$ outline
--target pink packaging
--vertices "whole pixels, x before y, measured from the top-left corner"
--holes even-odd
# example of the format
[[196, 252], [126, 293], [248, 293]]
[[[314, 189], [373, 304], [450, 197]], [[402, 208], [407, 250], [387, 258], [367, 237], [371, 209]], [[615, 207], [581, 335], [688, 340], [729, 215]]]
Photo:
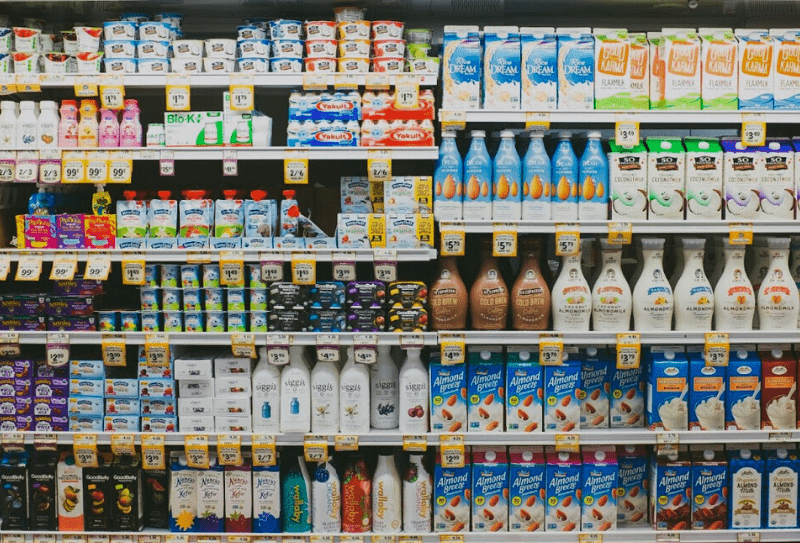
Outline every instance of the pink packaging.
[[52, 216], [41, 216], [25, 215], [25, 231], [26, 248], [37, 249], [53, 249], [58, 248], [58, 241], [56, 235], [56, 217]]
[[430, 89], [425, 89], [419, 93], [418, 107], [411, 109], [396, 109], [394, 94], [387, 91], [365, 92], [362, 99], [362, 116], [364, 120], [433, 120], [435, 116], [434, 98], [433, 93]]
[[414, 120], [404, 121], [394, 121], [388, 126], [383, 126], [390, 123], [386, 121], [371, 121], [367, 120], [362, 123], [361, 142], [361, 147], [393, 147], [434, 146], [434, 137], [433, 124], [431, 120], [418, 121]]
[[104, 109], [100, 109], [100, 122], [98, 132], [98, 144], [100, 148], [108, 148], [119, 147], [120, 139], [119, 125], [116, 112], [112, 110]]

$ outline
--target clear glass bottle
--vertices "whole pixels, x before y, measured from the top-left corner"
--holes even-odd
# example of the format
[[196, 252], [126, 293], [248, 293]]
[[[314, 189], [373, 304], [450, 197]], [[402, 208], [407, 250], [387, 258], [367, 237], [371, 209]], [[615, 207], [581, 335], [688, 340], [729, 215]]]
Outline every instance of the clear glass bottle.
[[641, 240], [643, 265], [642, 270], [633, 290], [633, 305], [634, 331], [667, 331], [671, 329], [674, 306], [674, 295], [663, 269], [663, 258], [664, 238], [644, 238]]
[[601, 269], [592, 289], [592, 328], [596, 331], [626, 331], [630, 329], [632, 301], [631, 290], [623, 274], [621, 267], [622, 247], [618, 245], [612, 245], [605, 239], [600, 239], [602, 259]]
[[790, 274], [788, 257], [790, 246], [790, 238], [769, 237], [767, 241], [770, 254], [770, 262], [769, 269], [758, 291], [758, 309], [760, 330], [784, 330], [797, 328], [799, 302], [798, 297], [798, 288]]
[[684, 269], [674, 289], [675, 310], [675, 330], [687, 330], [710, 331], [714, 312], [714, 297], [712, 288], [705, 274], [703, 266], [705, 239], [701, 238], [684, 238], [683, 242], [684, 264]]

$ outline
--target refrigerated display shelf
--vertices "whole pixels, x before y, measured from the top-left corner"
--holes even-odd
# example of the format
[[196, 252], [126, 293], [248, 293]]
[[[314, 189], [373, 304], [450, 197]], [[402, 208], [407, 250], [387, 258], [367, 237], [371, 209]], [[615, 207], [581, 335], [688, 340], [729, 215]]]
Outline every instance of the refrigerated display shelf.
[[309, 160], [366, 160], [372, 151], [388, 151], [392, 160], [436, 160], [438, 156], [438, 147], [415, 147], [411, 146], [399, 147], [277, 147], [146, 147], [126, 148], [122, 147], [110, 148], [65, 148], [55, 150], [63, 152], [68, 151], [131, 152], [130, 159], [137, 161], [170, 159], [175, 161], [196, 160], [222, 160], [226, 158], [234, 158], [238, 160], [282, 160], [290, 157], [287, 152], [304, 152]]
[[[742, 123], [744, 118], [752, 118], [768, 123], [783, 124], [796, 123], [800, 118], [800, 111], [782, 110], [771, 110], [755, 111], [737, 110], [725, 111], [703, 110], [585, 110], [576, 111], [560, 110], [547, 111], [495, 110], [466, 110], [465, 122], [508, 124], [525, 123], [528, 116], [544, 114], [534, 120], [541, 121], [549, 120], [550, 124], [608, 124], [623, 120], [633, 120], [645, 124], [678, 124], [699, 127], [710, 124], [731, 124]], [[439, 114], [440, 121], [449, 114], [449, 110], [442, 108]]]
[[570, 224], [569, 230], [576, 230], [583, 234], [607, 234], [612, 226], [618, 229], [629, 224], [633, 234], [663, 235], [669, 233], [688, 235], [729, 234], [733, 225], [752, 225], [753, 234], [775, 234], [786, 235], [800, 233], [800, 221], [750, 220], [701, 221], [693, 220], [678, 221], [642, 220], [632, 221], [619, 218], [605, 221], [591, 220], [557, 221], [478, 221], [474, 220], [458, 221], [439, 221], [440, 230], [451, 226], [463, 227], [466, 233], [492, 233], [494, 224], [500, 223], [511, 224], [519, 234], [552, 234], [558, 230], [557, 225]]

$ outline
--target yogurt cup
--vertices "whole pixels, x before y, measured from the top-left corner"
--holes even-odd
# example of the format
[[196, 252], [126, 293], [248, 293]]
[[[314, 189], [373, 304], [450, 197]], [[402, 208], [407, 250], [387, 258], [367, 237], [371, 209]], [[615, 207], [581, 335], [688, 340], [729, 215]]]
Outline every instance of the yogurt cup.
[[173, 49], [173, 54], [175, 58], [202, 58], [203, 52], [203, 40], [177, 40], [172, 43]]
[[144, 269], [145, 279], [145, 285], [150, 286], [158, 286], [158, 281], [157, 277], [158, 265], [156, 264], [146, 264]]
[[250, 310], [267, 310], [268, 303], [268, 299], [267, 290], [264, 288], [254, 288], [250, 290], [249, 305]]
[[405, 41], [401, 39], [387, 39], [385, 40], [377, 40], [373, 42], [374, 56], [377, 58], [389, 57], [394, 58], [403, 58], [406, 50]]
[[16, 74], [31, 73], [38, 73], [38, 63], [39, 55], [31, 52], [16, 52], [11, 55], [13, 61], [14, 71]]
[[237, 312], [227, 312], [227, 331], [232, 332], [246, 332], [246, 327], [247, 319], [245, 311]]
[[180, 266], [180, 283], [183, 288], [199, 288], [201, 279], [201, 268], [199, 264], [184, 264]]
[[182, 25], [183, 14], [174, 12], [161, 12], [154, 15], [154, 20], [167, 23], [178, 30], [180, 30]]
[[313, 40], [307, 40], [305, 43], [306, 58], [326, 58], [336, 57], [338, 48], [338, 42], [334, 39], [317, 39]]
[[164, 332], [183, 332], [183, 311], [163, 311], [163, 328]]
[[212, 311], [206, 310], [206, 332], [226, 332], [226, 313], [223, 311]]
[[265, 29], [256, 25], [245, 25], [237, 27], [238, 37], [239, 40], [248, 40], [252, 39], [263, 40], [267, 38], [267, 33]]
[[17, 52], [21, 52], [34, 53], [38, 51], [38, 44], [41, 30], [32, 28], [18, 27], [13, 27], [14, 41], [14, 50]]
[[354, 21], [342, 21], [337, 23], [338, 35], [339, 39], [369, 39], [371, 30], [371, 26], [369, 21], [359, 20]]
[[7, 53], [0, 53], [0, 73], [5, 74], [10, 73], [11, 65], [12, 67], [11, 60], [11, 55]]
[[409, 44], [414, 43], [432, 45], [432, 31], [429, 29], [408, 29], [405, 33], [405, 38]]
[[302, 21], [277, 19], [269, 22], [270, 35], [272, 40], [281, 39], [298, 39], [302, 38], [302, 30], [303, 26], [301, 22]]
[[168, 58], [169, 54], [169, 49], [170, 43], [167, 41], [162, 41], [145, 40], [137, 42], [136, 46], [137, 54], [139, 59], [144, 59], [155, 58], [159, 59], [164, 58]]
[[120, 21], [128, 21], [136, 23], [138, 25], [145, 22], [149, 21], [149, 17], [147, 14], [138, 12], [130, 12], [126, 13], [122, 13], [120, 16]]
[[406, 55], [410, 58], [425, 58], [429, 57], [432, 50], [432, 46], [428, 44], [408, 43], [406, 45]]
[[201, 298], [201, 292], [199, 288], [183, 288], [183, 309], [187, 311], [193, 311], [202, 309]]
[[[109, 59], [104, 59], [105, 73], [112, 73], [131, 74], [136, 73], [138, 64], [137, 59], [131, 58], [123, 58]], [[45, 64], [47, 64], [47, 60], [45, 60]]]
[[294, 58], [274, 58], [270, 60], [270, 68], [272, 72], [285, 73], [301, 73], [303, 66], [302, 60]]
[[335, 39], [336, 33], [336, 23], [333, 21], [307, 21], [304, 26], [305, 32], [305, 36], [307, 40], [326, 39]]
[[39, 48], [39, 53], [54, 52], [63, 52], [63, 41], [59, 35], [48, 33], [44, 33], [40, 35]]
[[161, 331], [162, 317], [162, 313], [157, 311], [141, 311], [141, 330], [145, 332], [156, 332]]
[[371, 43], [369, 39], [348, 39], [344, 40], [340, 40], [338, 44], [338, 56], [341, 58], [350, 58], [369, 57], [371, 48]]
[[64, 52], [68, 54], [74, 54], [78, 52], [77, 41], [77, 36], [74, 30], [66, 30], [61, 32], [63, 41]]
[[209, 288], [203, 289], [204, 306], [206, 311], [219, 311], [223, 310], [224, 296], [224, 289], [216, 287], [218, 288]]
[[372, 21], [372, 37], [374, 40], [387, 39], [399, 39], [403, 37], [404, 22], [384, 20]]
[[268, 31], [269, 25], [269, 19], [260, 17], [256, 17], [254, 18], [248, 18], [244, 19], [244, 26], [255, 26], [259, 28], [264, 29]]
[[169, 23], [162, 21], [147, 21], [139, 23], [139, 39], [144, 40], [157, 40], [155, 41], [169, 40], [172, 33], [171, 25]]
[[126, 40], [108, 40], [104, 42], [104, 48], [105, 58], [135, 58], [137, 51], [137, 42], [133, 40], [124, 39]]
[[199, 58], [172, 58], [170, 61], [171, 71], [174, 73], [199, 73], [203, 72], [203, 59]]
[[236, 51], [236, 40], [230, 39], [209, 39], [205, 40], [205, 47], [206, 57], [215, 58], [228, 58], [233, 59]]
[[365, 16], [366, 10], [361, 8], [349, 6], [340, 7], [334, 8], [334, 14], [336, 22], [349, 21], [356, 21], [363, 20]]
[[404, 59], [400, 58], [382, 57], [384, 58], [374, 58], [372, 61], [372, 71], [382, 73], [400, 73], [404, 71], [405, 62]]
[[160, 267], [160, 287], [177, 287], [180, 283], [181, 279], [180, 270], [180, 265], [174, 264], [162, 264]]
[[100, 68], [102, 61], [103, 53], [95, 52], [81, 52], [76, 54], [78, 74], [93, 74], [100, 73]]
[[68, 71], [70, 56], [64, 53], [48, 53], [41, 56], [43, 60], [44, 73], [49, 73], [53, 74], [57, 73], [62, 74], [66, 74]]
[[130, 21], [109, 21], [103, 23], [103, 34], [105, 40], [136, 40], [137, 23]]
[[267, 311], [252, 311], [249, 313], [250, 317], [250, 331], [255, 333], [268, 331], [268, 326]]
[[169, 287], [167, 288], [162, 288], [162, 309], [172, 311], [178, 311], [181, 309], [182, 289]]
[[9, 53], [12, 49], [13, 32], [11, 28], [3, 27], [5, 28], [0, 28], [0, 53]]
[[236, 60], [237, 66], [239, 72], [261, 73], [265, 73], [269, 72], [269, 60], [266, 58], [240, 58]]
[[186, 332], [204, 332], [204, 313], [201, 311], [184, 311], [184, 327]]
[[159, 287], [140, 287], [140, 306], [142, 311], [157, 311], [160, 309], [161, 297], [161, 291]]
[[205, 72], [214, 73], [232, 73], [234, 70], [235, 61], [231, 58], [204, 58], [203, 60]]
[[139, 331], [141, 327], [141, 313], [138, 311], [120, 311], [120, 326], [122, 331]]
[[285, 39], [273, 40], [273, 53], [275, 57], [284, 58], [303, 58], [304, 44], [302, 40]]
[[406, 71], [413, 73], [437, 73], [439, 68], [439, 58], [422, 58], [418, 59], [406, 59]]
[[204, 264], [202, 268], [202, 286], [205, 288], [215, 288], [220, 286], [220, 269], [218, 264]]
[[169, 73], [170, 66], [168, 58], [162, 58], [160, 59], [138, 59], [138, 73], [145, 73], [154, 74]]
[[327, 58], [308, 58], [304, 59], [305, 67], [305, 71], [309, 72], [326, 73], [335, 73], [337, 68], [337, 59], [333, 57]]
[[95, 27], [77, 26], [75, 28], [78, 50], [81, 51], [90, 51], [94, 52], [99, 50], [100, 46], [100, 37], [103, 32], [102, 28]]
[[366, 57], [362, 58], [344, 58], [338, 60], [338, 72], [343, 73], [365, 73], [369, 71], [370, 59]]
[[270, 57], [271, 49], [270, 41], [263, 39], [246, 39], [237, 41], [237, 50], [239, 58], [261, 58], [265, 59]]

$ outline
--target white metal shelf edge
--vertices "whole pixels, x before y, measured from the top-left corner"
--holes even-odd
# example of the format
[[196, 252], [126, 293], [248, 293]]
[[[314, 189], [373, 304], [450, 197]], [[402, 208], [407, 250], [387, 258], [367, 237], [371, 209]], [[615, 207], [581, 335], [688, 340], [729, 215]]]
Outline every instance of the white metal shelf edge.
[[[589, 221], [585, 220], [565, 221], [508, 221], [515, 227], [517, 232], [525, 234], [530, 233], [536, 234], [555, 233], [557, 224], [562, 223], [576, 224], [576, 228], [583, 234], [608, 234], [610, 224], [630, 224], [634, 234], [663, 234], [667, 233], [688, 234], [692, 233], [700, 235], [713, 234], [729, 234], [732, 224], [752, 224], [754, 234], [767, 233], [778, 233], [785, 234], [800, 233], [800, 221], [725, 221], [721, 220], [699, 221], [659, 221], [655, 220], [633, 221], [618, 218], [610, 221]], [[507, 221], [441, 221], [440, 226], [452, 224], [463, 225], [466, 233], [492, 233], [494, 223]]]
[[[497, 345], [539, 345], [539, 333], [555, 333], [562, 334], [564, 345], [617, 345], [617, 332], [600, 332], [596, 331], [574, 332], [543, 331], [539, 332], [519, 331], [466, 331], [457, 333], [463, 334], [466, 344]], [[760, 344], [767, 343], [797, 343], [800, 339], [800, 332], [797, 328], [788, 330], [774, 330], [733, 331], [717, 330], [729, 334], [729, 340], [731, 344], [754, 343]], [[661, 332], [641, 331], [640, 336], [641, 344], [704, 344], [706, 331], [665, 331]], [[620, 330], [620, 334], [629, 330]]]
[[800, 110], [793, 111], [779, 110], [757, 111], [736, 110], [730, 111], [698, 110], [689, 111], [671, 110], [598, 110], [567, 111], [561, 110], [529, 112], [520, 110], [467, 110], [466, 115], [466, 122], [499, 123], [525, 123], [527, 113], [543, 113], [549, 115], [550, 123], [613, 123], [622, 119], [631, 119], [641, 123], [680, 124], [690, 124], [696, 126], [700, 124], [730, 124], [741, 123], [747, 115], [757, 115], [764, 121], [770, 123], [795, 123], [800, 121]]
[[133, 151], [133, 160], [159, 160], [163, 151], [171, 152], [173, 160], [222, 160], [226, 153], [235, 152], [237, 160], [283, 160], [289, 151], [307, 153], [309, 160], [366, 160], [369, 156], [370, 151], [390, 151], [392, 160], [436, 160], [438, 156], [438, 147], [431, 147], [264, 147], [260, 148], [246, 147], [181, 148], [173, 147], [165, 147], [90, 149], [83, 149], [89, 151]]

